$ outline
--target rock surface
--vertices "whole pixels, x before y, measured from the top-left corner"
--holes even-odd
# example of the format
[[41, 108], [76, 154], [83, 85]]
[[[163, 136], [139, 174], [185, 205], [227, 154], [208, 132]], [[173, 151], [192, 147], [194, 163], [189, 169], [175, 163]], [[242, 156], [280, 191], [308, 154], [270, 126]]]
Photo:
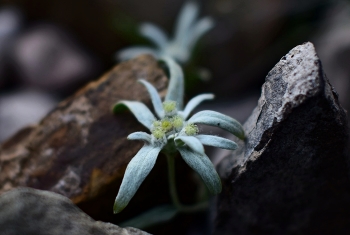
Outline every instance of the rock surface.
[[[147, 91], [137, 80], [143, 78], [152, 83], [158, 90], [161, 96], [165, 95], [168, 80], [155, 59], [149, 56], [141, 56], [133, 60], [120, 64], [96, 81], [89, 84], [71, 97], [63, 101], [38, 124], [22, 129], [15, 135], [0, 145], [0, 194], [17, 187], [22, 186], [51, 191], [65, 196], [72, 200], [77, 206], [94, 219], [117, 224], [134, 217], [156, 206], [171, 203], [168, 187], [167, 166], [166, 159], [161, 153], [154, 167], [126, 208], [119, 214], [113, 215], [113, 204], [127, 165], [142, 145], [142, 141], [132, 141], [125, 139], [129, 134], [136, 131], [147, 131], [130, 112], [112, 114], [111, 107], [120, 100], [138, 100], [152, 106]], [[186, 204], [193, 204], [197, 187], [192, 169], [180, 159], [176, 162], [177, 180], [180, 200]], [[195, 219], [194, 215], [175, 218], [173, 222], [148, 231], [155, 234], [179, 234], [191, 226], [191, 222]]]
[[84, 213], [67, 198], [58, 194], [46, 191], [38, 190], [27, 188], [18, 188], [5, 193], [0, 196], [0, 230], [2, 235], [15, 235], [19, 234], [34, 235], [60, 235], [64, 234], [75, 235], [146, 235], [149, 233], [133, 228], [122, 228], [115, 225], [94, 220]]
[[346, 113], [339, 104], [337, 95], [323, 72], [321, 63], [311, 42], [293, 48], [268, 74], [257, 106], [248, 120], [244, 125], [247, 137], [245, 146], [240, 149], [238, 155], [230, 155], [221, 161], [218, 168], [223, 180], [223, 193], [218, 197], [214, 234], [244, 234], [350, 234], [350, 184], [348, 166], [349, 157], [346, 152], [348, 133]]
[[0, 193], [20, 186], [24, 186], [56, 192], [69, 198], [75, 203], [89, 201], [104, 190], [109, 189], [113, 184], [113, 194], [117, 194], [118, 182], [122, 179], [126, 166], [142, 144], [134, 141], [127, 141], [126, 136], [132, 132], [144, 129], [129, 112], [122, 115], [115, 115], [110, 111], [113, 104], [123, 99], [131, 100], [150, 101], [147, 92], [136, 80], [142, 78], [154, 84], [161, 92], [165, 91], [167, 79], [155, 60], [148, 56], [144, 56], [119, 65], [106, 74], [99, 80], [91, 83], [71, 97], [62, 102], [37, 125], [23, 129], [0, 146]]

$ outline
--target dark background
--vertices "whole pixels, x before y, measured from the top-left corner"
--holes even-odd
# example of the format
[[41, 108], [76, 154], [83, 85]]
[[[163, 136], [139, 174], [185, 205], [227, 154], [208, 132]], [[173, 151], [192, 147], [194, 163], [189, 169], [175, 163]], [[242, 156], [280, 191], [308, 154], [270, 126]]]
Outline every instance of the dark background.
[[[137, 45], [152, 45], [148, 41], [137, 34], [137, 25], [142, 22], [152, 22], [158, 25], [171, 35], [176, 17], [184, 1], [163, 1], [157, 0], [141, 1], [101, 0], [97, 1], [75, 0], [33, 0], [29, 1], [19, 0], [2, 0], [0, 4], [0, 142], [8, 137], [21, 127], [36, 122], [58, 102], [71, 94], [84, 84], [98, 77], [116, 64], [115, 52], [128, 46]], [[205, 35], [197, 46], [192, 61], [184, 67], [188, 81], [189, 96], [205, 91], [215, 92], [218, 98], [214, 106], [230, 111], [230, 104], [238, 104], [243, 111], [232, 112], [240, 121], [244, 121], [255, 105], [265, 76], [272, 67], [292, 48], [306, 41], [313, 42], [324, 66], [325, 72], [340, 95], [340, 100], [346, 109], [350, 104], [347, 94], [349, 89], [350, 31], [350, 5], [348, 1], [314, 0], [201, 0], [201, 16], [210, 15], [215, 19], [215, 27]], [[210, 74], [211, 79], [208, 83], [194, 79], [203, 73]]]

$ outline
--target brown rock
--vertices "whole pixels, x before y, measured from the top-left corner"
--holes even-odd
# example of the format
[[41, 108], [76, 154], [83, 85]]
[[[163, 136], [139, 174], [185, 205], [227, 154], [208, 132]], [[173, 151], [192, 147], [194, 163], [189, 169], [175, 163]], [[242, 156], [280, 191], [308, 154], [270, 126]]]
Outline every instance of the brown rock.
[[[0, 193], [20, 186], [24, 186], [56, 192], [70, 198], [74, 203], [78, 203], [90, 200], [113, 183], [119, 181], [123, 178], [125, 167], [141, 146], [141, 143], [126, 140], [126, 136], [132, 132], [144, 129], [129, 112], [122, 115], [115, 115], [111, 112], [111, 108], [114, 103], [122, 99], [148, 101], [149, 97], [143, 86], [136, 81], [142, 77], [154, 84], [157, 89], [164, 93], [166, 86], [166, 77], [153, 58], [145, 55], [134, 60], [120, 64], [107, 73], [98, 80], [89, 84], [71, 97], [63, 101], [37, 125], [23, 129], [0, 146]], [[114, 188], [115, 195], [118, 188]]]

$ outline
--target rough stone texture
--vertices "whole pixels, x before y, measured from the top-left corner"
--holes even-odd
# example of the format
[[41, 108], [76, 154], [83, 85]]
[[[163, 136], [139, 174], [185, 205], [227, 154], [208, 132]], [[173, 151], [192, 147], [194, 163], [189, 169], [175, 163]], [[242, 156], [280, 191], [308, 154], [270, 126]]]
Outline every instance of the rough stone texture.
[[67, 198], [58, 194], [46, 191], [38, 190], [27, 188], [18, 188], [5, 193], [0, 196], [0, 230], [2, 235], [16, 235], [20, 234], [33, 235], [60, 235], [64, 234], [75, 235], [146, 235], [149, 233], [133, 228], [121, 228], [115, 225], [94, 220], [84, 213]]
[[[126, 208], [119, 214], [113, 215], [113, 204], [125, 171], [126, 166], [142, 145], [142, 141], [130, 141], [125, 138], [134, 131], [147, 131], [129, 111], [114, 115], [111, 111], [113, 104], [122, 99], [142, 101], [151, 106], [148, 93], [142, 84], [138, 83], [137, 79], [143, 78], [151, 82], [158, 90], [161, 96], [165, 95], [168, 80], [156, 61], [151, 56], [141, 56], [133, 60], [120, 64], [98, 80], [89, 84], [74, 95], [61, 103], [38, 124], [23, 129], [0, 146], [0, 194], [19, 186], [24, 186], [56, 192], [69, 198], [86, 213], [94, 219], [117, 224], [134, 217], [147, 210], [159, 205], [171, 203], [168, 187], [167, 166], [166, 159], [161, 153], [154, 167]], [[176, 161], [177, 183], [180, 200], [185, 204], [194, 203], [197, 187], [192, 169], [180, 158]], [[156, 234], [178, 234], [190, 227], [195, 215], [176, 218], [173, 223], [168, 223], [148, 232]]]
[[[148, 94], [142, 85], [138, 83], [137, 79], [143, 78], [154, 84], [157, 89], [164, 94], [167, 82], [164, 74], [154, 59], [148, 56], [143, 56], [117, 66], [98, 80], [89, 84], [74, 95], [61, 103], [37, 125], [23, 129], [0, 146], [0, 193], [4, 192], [19, 186], [24, 186], [56, 192], [69, 198], [75, 203], [89, 201], [97, 195], [102, 193], [104, 189], [110, 189], [111, 184], [121, 180], [126, 166], [142, 144], [134, 141], [127, 141], [126, 136], [132, 132], [139, 130], [145, 130], [129, 112], [122, 115], [114, 115], [111, 111], [113, 104], [121, 99], [138, 100], [145, 102], [149, 102]], [[117, 193], [117, 184], [113, 188], [113, 195]]]
[[277, 234], [350, 234], [350, 183], [348, 171], [348, 157], [346, 153], [346, 144], [348, 139], [346, 113], [339, 104], [337, 95], [323, 72], [321, 63], [311, 42], [293, 48], [268, 74], [257, 106], [248, 120], [244, 125], [247, 137], [245, 146], [238, 151], [238, 155], [231, 155], [223, 159], [218, 167], [220, 173], [223, 178], [223, 192], [218, 198], [214, 234]]

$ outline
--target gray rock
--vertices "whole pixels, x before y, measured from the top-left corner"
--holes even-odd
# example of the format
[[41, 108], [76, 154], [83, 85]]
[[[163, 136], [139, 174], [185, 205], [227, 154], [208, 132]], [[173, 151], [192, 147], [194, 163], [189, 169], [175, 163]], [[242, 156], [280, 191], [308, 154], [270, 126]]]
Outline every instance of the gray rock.
[[348, 137], [347, 120], [346, 113], [340, 105], [336, 93], [323, 72], [321, 63], [311, 42], [293, 48], [269, 73], [262, 88], [262, 93], [257, 106], [244, 126], [247, 137], [245, 145], [238, 152], [223, 159], [218, 167], [219, 172], [223, 179], [223, 192], [217, 199], [216, 216], [214, 234], [327, 234], [350, 234], [350, 184], [348, 166], [349, 157], [345, 154]]
[[65, 234], [74, 235], [147, 235], [148, 233], [142, 231], [134, 228], [122, 228], [115, 225], [94, 220], [84, 213], [67, 198], [58, 194], [51, 192], [38, 190], [27, 188], [18, 188], [5, 193], [0, 196], [0, 230], [2, 235], [18, 235], [22, 234], [29, 235], [61, 235]]
[[98, 69], [98, 61], [90, 55], [75, 42], [70, 35], [54, 25], [46, 24], [40, 24], [30, 28], [17, 37], [13, 44], [13, 50], [11, 54], [11, 60], [16, 71], [25, 83], [38, 88], [42, 88], [47, 90], [51, 90], [65, 91], [87, 79], [93, 77]]
[[14, 134], [19, 130], [27, 125], [31, 125], [36, 123], [48, 113], [58, 102], [54, 97], [44, 92], [31, 89], [27, 89], [25, 90], [18, 90], [14, 92], [9, 93], [0, 95], [0, 143], [7, 138]]

